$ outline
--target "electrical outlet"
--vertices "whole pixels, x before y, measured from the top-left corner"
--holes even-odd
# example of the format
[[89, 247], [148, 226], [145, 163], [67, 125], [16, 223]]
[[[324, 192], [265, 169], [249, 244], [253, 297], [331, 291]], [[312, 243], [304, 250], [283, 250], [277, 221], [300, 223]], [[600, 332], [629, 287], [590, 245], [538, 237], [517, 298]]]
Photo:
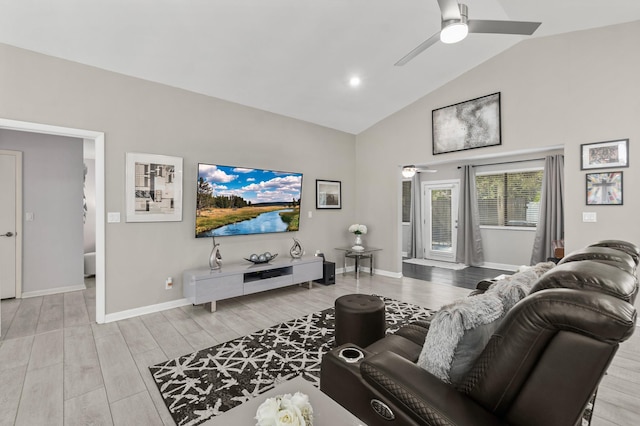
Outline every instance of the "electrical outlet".
[[168, 290], [172, 289], [173, 285], [173, 281], [172, 277], [168, 277], [165, 282], [165, 289]]

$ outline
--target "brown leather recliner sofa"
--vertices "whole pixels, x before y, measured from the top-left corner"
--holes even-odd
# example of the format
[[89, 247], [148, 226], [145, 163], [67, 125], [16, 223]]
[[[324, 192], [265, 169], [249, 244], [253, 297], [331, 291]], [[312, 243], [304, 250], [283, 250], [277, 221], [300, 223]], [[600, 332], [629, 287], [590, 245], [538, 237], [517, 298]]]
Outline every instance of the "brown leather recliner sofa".
[[321, 372], [321, 389], [368, 425], [576, 425], [617, 350], [620, 343], [629, 338], [635, 330], [636, 311], [633, 305], [638, 290], [637, 267], [640, 251], [634, 244], [609, 239], [568, 255], [562, 261], [535, 281], [530, 293], [509, 310], [464, 378], [457, 384], [447, 383], [416, 364], [430, 326], [428, 320], [408, 325], [365, 348], [360, 348], [350, 343], [335, 348], [323, 357]]

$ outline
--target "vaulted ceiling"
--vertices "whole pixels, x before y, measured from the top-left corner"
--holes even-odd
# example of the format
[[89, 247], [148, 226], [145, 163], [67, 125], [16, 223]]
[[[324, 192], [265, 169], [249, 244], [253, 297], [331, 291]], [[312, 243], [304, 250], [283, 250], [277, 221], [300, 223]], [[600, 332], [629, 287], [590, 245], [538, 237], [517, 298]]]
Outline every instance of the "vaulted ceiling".
[[[468, 70], [527, 38], [523, 36], [473, 34], [456, 45], [436, 44], [403, 67], [393, 66], [396, 61], [440, 29], [440, 11], [435, 0], [57, 0], [0, 0], [0, 42], [53, 56], [192, 91], [356, 134], [427, 94]], [[640, 20], [640, 0], [467, 0], [470, 19], [542, 21], [533, 38], [631, 21]], [[362, 84], [355, 88], [348, 85], [351, 76], [359, 76]]]

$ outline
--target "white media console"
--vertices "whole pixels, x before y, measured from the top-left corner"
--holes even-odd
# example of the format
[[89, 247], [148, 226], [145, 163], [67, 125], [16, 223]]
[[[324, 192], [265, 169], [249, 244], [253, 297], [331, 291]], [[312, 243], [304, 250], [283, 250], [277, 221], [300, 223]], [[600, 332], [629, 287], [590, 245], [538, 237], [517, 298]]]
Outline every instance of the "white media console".
[[216, 301], [306, 282], [311, 289], [312, 281], [323, 277], [323, 258], [314, 256], [305, 256], [299, 259], [283, 258], [277, 258], [267, 263], [257, 264], [252, 264], [248, 262], [223, 264], [219, 270], [202, 269], [188, 270], [183, 273], [183, 295], [194, 305], [198, 304], [211, 303], [211, 313], [216, 310]]

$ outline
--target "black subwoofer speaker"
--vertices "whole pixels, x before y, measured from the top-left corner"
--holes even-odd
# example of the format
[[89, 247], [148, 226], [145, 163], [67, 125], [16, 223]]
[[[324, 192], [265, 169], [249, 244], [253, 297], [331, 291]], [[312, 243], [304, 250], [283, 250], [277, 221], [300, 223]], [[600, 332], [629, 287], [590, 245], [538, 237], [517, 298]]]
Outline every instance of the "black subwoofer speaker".
[[315, 281], [315, 282], [326, 285], [335, 284], [335, 263], [333, 262], [323, 261], [323, 278]]

